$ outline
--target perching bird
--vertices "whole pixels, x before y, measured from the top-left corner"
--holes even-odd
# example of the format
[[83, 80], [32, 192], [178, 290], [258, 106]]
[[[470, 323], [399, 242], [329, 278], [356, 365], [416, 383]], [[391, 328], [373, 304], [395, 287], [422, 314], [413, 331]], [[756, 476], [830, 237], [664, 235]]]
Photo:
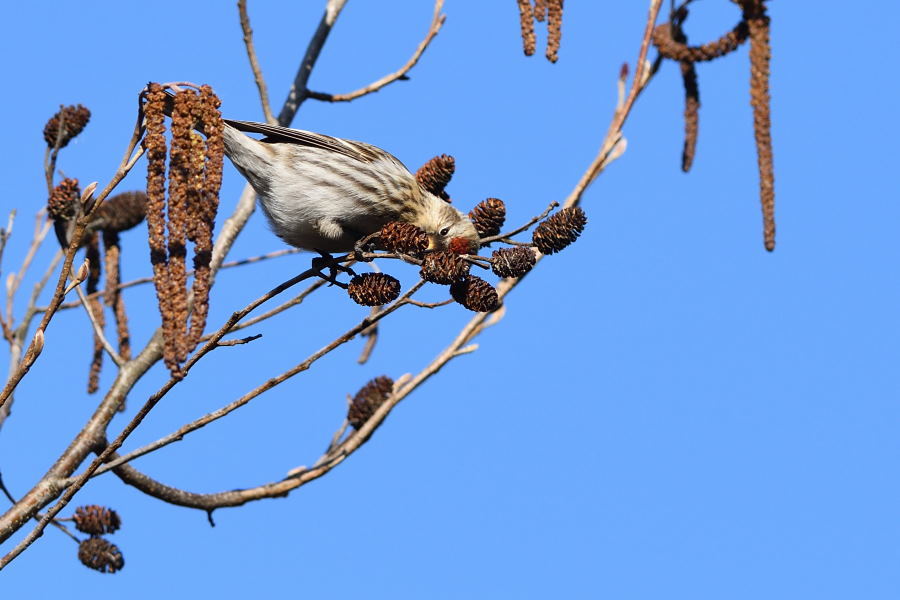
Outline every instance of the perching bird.
[[[477, 249], [478, 233], [466, 215], [422, 187], [402, 163], [392, 155], [372, 145], [268, 124], [224, 119], [225, 126], [223, 135], [226, 154], [255, 190], [265, 214], [275, 233], [287, 243], [300, 248], [328, 253], [350, 251], [360, 239], [379, 230], [386, 222], [397, 221], [412, 223], [428, 234], [430, 249], [445, 249], [452, 238], [462, 237]], [[258, 141], [242, 132], [258, 133], [267, 136]]]

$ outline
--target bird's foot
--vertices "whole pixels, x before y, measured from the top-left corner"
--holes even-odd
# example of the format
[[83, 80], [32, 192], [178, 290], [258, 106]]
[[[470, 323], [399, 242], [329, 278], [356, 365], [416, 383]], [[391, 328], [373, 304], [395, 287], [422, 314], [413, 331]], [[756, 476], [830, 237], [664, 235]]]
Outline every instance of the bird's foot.
[[[320, 250], [316, 250], [321, 256], [312, 259], [311, 267], [316, 270], [319, 277], [329, 282], [329, 286], [336, 285], [347, 290], [348, 285], [337, 280], [337, 276], [339, 272], [344, 272], [355, 278], [356, 274], [350, 267], [343, 265], [330, 254]], [[327, 277], [322, 271], [328, 269]]]

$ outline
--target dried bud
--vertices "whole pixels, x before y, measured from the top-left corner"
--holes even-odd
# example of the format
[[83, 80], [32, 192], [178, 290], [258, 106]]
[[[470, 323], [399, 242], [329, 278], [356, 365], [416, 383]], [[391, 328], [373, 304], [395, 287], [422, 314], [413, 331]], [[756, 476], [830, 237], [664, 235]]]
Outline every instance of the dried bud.
[[450, 287], [450, 293], [454, 300], [468, 309], [477, 312], [489, 312], [495, 310], [499, 305], [499, 298], [495, 289], [486, 281], [474, 275], [469, 275], [467, 278], [454, 283]]
[[478, 243], [463, 237], [453, 237], [448, 244], [448, 250], [453, 253], [462, 255], [467, 254], [473, 254], [477, 253], [478, 247]]
[[97, 535], [113, 533], [120, 528], [121, 524], [120, 518], [114, 510], [104, 507], [96, 505], [77, 506], [73, 519], [76, 527], [79, 531], [92, 535]]
[[97, 217], [103, 230], [111, 232], [120, 232], [133, 228], [144, 220], [146, 212], [147, 195], [142, 191], [131, 191], [118, 194], [105, 201], [97, 210]]
[[117, 546], [100, 537], [91, 537], [79, 542], [78, 558], [85, 566], [103, 573], [113, 573], [122, 569], [124, 565], [124, 559], [120, 551]]
[[455, 159], [449, 155], [444, 154], [434, 157], [425, 163], [416, 173], [416, 179], [423, 188], [446, 201], [450, 201], [449, 197], [444, 190], [455, 171]]
[[506, 213], [505, 205], [502, 200], [495, 198], [489, 198], [479, 203], [469, 214], [470, 219], [473, 223], [480, 237], [487, 237], [499, 234], [502, 227], [505, 221]]
[[442, 251], [430, 253], [425, 255], [420, 273], [421, 277], [427, 281], [444, 285], [449, 285], [465, 277], [468, 273], [470, 266], [468, 262], [463, 259], [457, 254], [450, 251]]
[[397, 279], [389, 275], [381, 273], [364, 273], [353, 278], [350, 282], [347, 290], [349, 295], [356, 303], [366, 306], [378, 306], [391, 302], [399, 296], [401, 288], [400, 283]]
[[576, 240], [584, 229], [587, 219], [583, 210], [579, 207], [569, 207], [561, 210], [544, 221], [533, 231], [533, 243], [542, 254], [552, 254], [563, 249]]
[[379, 376], [365, 384], [357, 393], [351, 401], [348, 411], [348, 420], [354, 429], [359, 429], [389, 397], [393, 390], [393, 380], [386, 376]]
[[428, 239], [427, 234], [416, 226], [410, 223], [400, 222], [389, 222], [383, 226], [379, 235], [383, 246], [386, 250], [410, 254], [419, 254], [425, 252], [428, 248]]
[[56, 220], [70, 220], [75, 217], [77, 204], [80, 200], [81, 193], [77, 179], [67, 178], [61, 181], [53, 190], [48, 200], [47, 206], [47, 210], [50, 217]]
[[536, 257], [533, 249], [529, 247], [518, 246], [510, 248], [502, 248], [494, 251], [492, 255], [492, 271], [500, 277], [508, 278], [513, 277], [520, 277], [527, 273], [536, 264]]
[[[49, 149], [57, 146], [57, 139], [59, 139], [59, 148], [65, 147], [69, 141], [81, 132], [89, 121], [91, 114], [88, 108], [80, 105], [62, 107], [46, 124], [43, 131], [43, 135]], [[59, 130], [62, 122], [62, 131]]]

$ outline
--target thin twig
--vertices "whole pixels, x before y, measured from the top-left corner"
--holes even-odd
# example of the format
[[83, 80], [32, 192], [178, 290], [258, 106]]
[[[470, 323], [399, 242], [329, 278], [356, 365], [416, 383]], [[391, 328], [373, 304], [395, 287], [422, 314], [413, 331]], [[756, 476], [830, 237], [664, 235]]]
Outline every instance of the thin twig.
[[246, 5], [246, 0], [238, 0], [237, 4], [240, 22], [243, 34], [243, 39], [255, 82], [257, 86], [264, 116], [266, 121], [270, 124], [278, 124], [272, 112], [269, 100], [267, 86], [258, 61], [253, 40], [253, 33], [250, 23]]
[[[104, 349], [113, 361], [118, 367], [122, 367], [126, 361], [116, 351], [106, 337], [98, 318], [91, 307], [87, 297], [80, 285], [75, 285], [74, 288], [87, 314], [95, 335]], [[99, 310], [102, 310], [102, 305], [97, 303]]]
[[433, 39], [438, 34], [446, 19], [446, 15], [441, 13], [443, 6], [444, 0], [436, 0], [435, 2], [432, 20], [425, 38], [420, 43], [410, 59], [399, 69], [355, 91], [344, 94], [332, 94], [310, 91], [308, 93], [308, 97], [321, 101], [334, 102], [347, 102], [375, 92], [396, 81], [408, 79], [407, 74], [417, 63]]

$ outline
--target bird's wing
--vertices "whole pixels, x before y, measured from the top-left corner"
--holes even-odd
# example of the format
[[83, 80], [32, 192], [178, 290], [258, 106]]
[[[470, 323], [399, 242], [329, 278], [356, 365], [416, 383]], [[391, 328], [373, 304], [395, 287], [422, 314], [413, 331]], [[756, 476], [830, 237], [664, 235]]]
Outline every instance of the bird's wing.
[[370, 145], [364, 143], [341, 139], [311, 132], [262, 123], [236, 120], [224, 119], [225, 123], [242, 132], [258, 133], [267, 136], [263, 141], [268, 142], [276, 142], [293, 143], [322, 149], [339, 153], [362, 162], [368, 163], [385, 157], [386, 153]]

